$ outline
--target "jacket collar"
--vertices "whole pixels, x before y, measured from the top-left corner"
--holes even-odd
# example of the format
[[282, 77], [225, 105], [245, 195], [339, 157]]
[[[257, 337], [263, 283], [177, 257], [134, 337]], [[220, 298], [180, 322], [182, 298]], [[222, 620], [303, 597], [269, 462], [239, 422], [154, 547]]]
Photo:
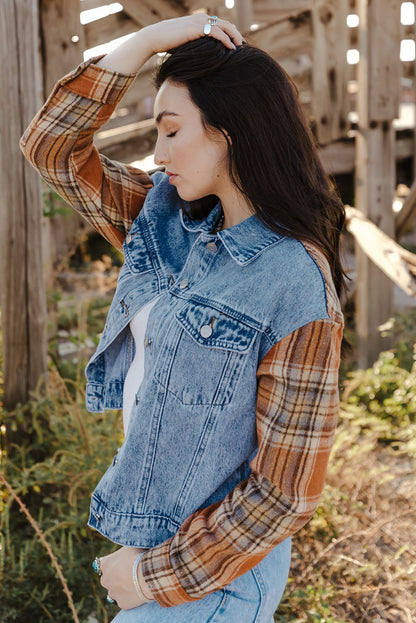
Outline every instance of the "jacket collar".
[[[256, 215], [252, 215], [238, 224], [227, 229], [221, 231], [217, 234], [223, 243], [225, 248], [237, 264], [244, 265], [252, 261], [268, 247], [284, 239], [284, 236], [278, 234], [269, 229], [258, 219]], [[180, 216], [183, 227], [188, 231], [196, 233], [197, 232], [211, 234], [219, 217], [221, 209], [220, 201], [211, 211], [205, 219], [201, 220], [191, 220], [183, 210], [180, 211]]]

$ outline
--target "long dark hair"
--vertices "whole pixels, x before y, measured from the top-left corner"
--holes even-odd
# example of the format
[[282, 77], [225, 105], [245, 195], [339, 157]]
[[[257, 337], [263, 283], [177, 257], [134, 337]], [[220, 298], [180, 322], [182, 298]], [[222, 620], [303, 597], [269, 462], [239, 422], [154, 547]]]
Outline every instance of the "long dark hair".
[[[344, 207], [337, 193], [325, 174], [309, 127], [298, 100], [296, 87], [281, 66], [262, 50], [245, 44], [232, 51], [213, 38], [204, 37], [179, 46], [167, 54], [158, 69], [154, 80], [158, 89], [166, 79], [186, 86], [195, 105], [200, 109], [202, 121], [207, 130], [215, 128], [227, 138], [229, 171], [232, 181], [246, 197], [260, 220], [270, 229], [314, 244], [323, 252], [329, 262], [337, 292], [340, 297], [344, 284], [344, 276], [340, 259], [340, 234], [345, 221]], [[205, 206], [205, 214], [213, 207], [209, 200]]]

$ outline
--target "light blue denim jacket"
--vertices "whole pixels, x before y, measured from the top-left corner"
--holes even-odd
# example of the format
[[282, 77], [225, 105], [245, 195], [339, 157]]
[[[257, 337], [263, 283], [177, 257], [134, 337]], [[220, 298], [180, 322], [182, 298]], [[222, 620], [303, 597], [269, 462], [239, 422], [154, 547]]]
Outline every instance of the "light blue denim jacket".
[[164, 173], [156, 173], [142, 211], [134, 222], [124, 244], [125, 260], [100, 342], [87, 367], [87, 408], [95, 412], [122, 407], [123, 383], [134, 355], [134, 342], [128, 324], [142, 306], [160, 296], [149, 317], [146, 339], [144, 379], [136, 396], [125, 441], [92, 495], [89, 525], [119, 544], [151, 548], [171, 537], [191, 513], [221, 499], [251, 472], [249, 463], [257, 451], [255, 411], [257, 386], [256, 372], [260, 362], [273, 345], [291, 332], [314, 320], [328, 318], [324, 278], [316, 263], [299, 241], [273, 233], [253, 215], [237, 225], [216, 234], [212, 232], [222, 207], [218, 204], [204, 221], [190, 220], [182, 210], [177, 192]]

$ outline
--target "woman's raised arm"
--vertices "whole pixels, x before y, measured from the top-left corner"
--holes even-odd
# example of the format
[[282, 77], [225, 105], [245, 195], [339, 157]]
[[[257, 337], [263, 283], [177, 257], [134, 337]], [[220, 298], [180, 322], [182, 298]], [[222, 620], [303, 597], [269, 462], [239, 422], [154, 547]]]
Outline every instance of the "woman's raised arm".
[[[143, 65], [154, 53], [166, 51], [188, 41], [203, 36], [208, 17], [204, 13], [163, 21], [140, 30], [123, 44], [103, 58], [92, 59], [59, 81], [45, 104], [29, 126], [21, 140], [21, 147], [25, 156], [38, 171], [45, 181], [113, 245], [120, 248], [133, 220], [140, 211], [152, 182], [147, 174], [133, 167], [112, 161], [99, 154], [93, 143], [94, 134], [107, 122], [118, 103]], [[242, 44], [242, 36], [234, 26], [225, 20], [218, 20], [217, 25], [212, 26], [210, 36], [219, 39], [228, 47]]]
[[[146, 27], [136, 33], [126, 41], [99, 61], [99, 66], [111, 71], [126, 73], [136, 73], [153, 54], [165, 52], [189, 41], [195, 40], [204, 35], [204, 27], [208, 22], [208, 16], [202, 12], [198, 14], [162, 21]], [[241, 34], [234, 25], [223, 19], [217, 20], [217, 24], [211, 27], [210, 36], [219, 40], [227, 47], [231, 49], [242, 44], [243, 39]]]

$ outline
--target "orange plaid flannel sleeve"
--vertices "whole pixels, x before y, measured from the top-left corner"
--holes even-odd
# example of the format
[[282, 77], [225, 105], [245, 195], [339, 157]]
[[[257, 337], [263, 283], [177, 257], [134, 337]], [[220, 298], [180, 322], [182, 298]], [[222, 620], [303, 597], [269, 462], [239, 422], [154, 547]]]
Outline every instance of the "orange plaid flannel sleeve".
[[63, 78], [58, 82], [47, 101], [26, 130], [20, 142], [24, 155], [51, 187], [113, 245], [120, 249], [131, 224], [141, 209], [148, 191], [153, 186], [150, 177], [139, 169], [113, 161], [98, 153], [93, 141], [94, 133], [108, 121], [116, 106], [134, 79], [135, 75], [125, 75], [107, 71], [93, 64], [98, 59], [91, 59]]

